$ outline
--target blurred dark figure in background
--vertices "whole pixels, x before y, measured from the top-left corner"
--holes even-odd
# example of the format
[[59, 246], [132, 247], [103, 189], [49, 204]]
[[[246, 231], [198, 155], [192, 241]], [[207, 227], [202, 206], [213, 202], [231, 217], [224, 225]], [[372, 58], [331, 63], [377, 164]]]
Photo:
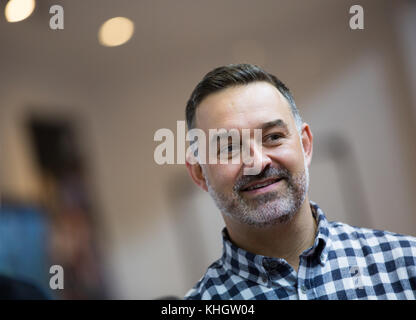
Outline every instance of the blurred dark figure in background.
[[0, 200], [0, 274], [2, 277], [2, 288], [1, 295], [5, 289], [8, 295], [14, 291], [14, 287], [21, 292], [20, 288], [26, 288], [25, 283], [29, 283], [38, 288], [47, 295], [52, 297], [53, 293], [49, 286], [49, 280], [50, 276], [49, 271], [51, 264], [48, 244], [50, 239], [49, 232], [50, 227], [46, 213], [40, 206], [36, 206], [32, 204], [20, 202], [10, 197], [3, 197]]
[[[212, 141], [204, 141], [204, 145], [215, 151], [219, 161], [224, 151], [228, 164], [203, 162], [198, 157], [202, 152], [196, 148], [198, 162], [187, 160], [188, 171], [196, 184], [211, 195], [222, 214], [226, 226], [223, 230], [223, 256], [210, 266], [204, 276], [185, 297], [189, 299], [416, 299], [416, 238], [382, 231], [353, 227], [343, 223], [328, 222], [324, 213], [317, 204], [309, 200], [309, 168], [312, 158], [313, 138], [310, 126], [302, 121], [292, 96], [287, 87], [274, 76], [254, 65], [243, 64], [219, 67], [207, 74], [194, 90], [187, 104], [186, 113], [188, 128], [202, 129], [208, 138], [210, 129], [237, 129], [240, 134], [239, 141], [235, 142], [228, 134], [224, 150], [222, 142], [218, 148], [218, 133]], [[239, 149], [247, 143], [240, 138], [242, 129], [250, 129], [250, 153], [254, 156], [250, 164], [243, 160]], [[252, 167], [254, 162], [261, 165], [261, 172], [255, 175], [244, 174], [244, 168]], [[261, 129], [261, 139], [252, 143], [252, 129]]]
[[[104, 299], [108, 297], [97, 242], [97, 225], [94, 215], [94, 207], [84, 167], [85, 163], [77, 144], [69, 119], [45, 119], [41, 117], [29, 117], [28, 127], [41, 178], [40, 189], [40, 199], [22, 200], [17, 196], [0, 194], [0, 272], [3, 276], [0, 293], [6, 298], [41, 298], [40, 291], [53, 299]], [[56, 265], [63, 269], [63, 288], [50, 288], [51, 267]], [[39, 288], [39, 292], [35, 288]]]
[[81, 151], [77, 134], [74, 128], [74, 120], [65, 118], [47, 119], [37, 116], [33, 116], [28, 119], [28, 131], [32, 139], [33, 145], [43, 182], [44, 202], [49, 214], [51, 227], [49, 247], [51, 264], [61, 265], [65, 273], [65, 281], [64, 290], [56, 290], [57, 298], [66, 299], [107, 299], [107, 291], [104, 279], [100, 253], [98, 249], [98, 228], [95, 216], [94, 202], [91, 198], [91, 191], [88, 187], [87, 161]]
[[34, 285], [27, 282], [0, 275], [0, 300], [44, 300], [49, 298], [41, 290]]

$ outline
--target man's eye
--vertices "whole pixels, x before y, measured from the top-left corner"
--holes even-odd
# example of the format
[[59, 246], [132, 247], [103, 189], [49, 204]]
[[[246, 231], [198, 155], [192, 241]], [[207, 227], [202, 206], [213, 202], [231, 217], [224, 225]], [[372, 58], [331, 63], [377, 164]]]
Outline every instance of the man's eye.
[[234, 153], [238, 151], [238, 147], [234, 145], [229, 145], [227, 146], [222, 149], [221, 149], [220, 153], [225, 154], [223, 153], [227, 154], [231, 154]]
[[278, 140], [282, 137], [280, 134], [272, 134], [266, 137], [266, 141], [273, 142], [277, 141]]
[[223, 152], [232, 152], [234, 150], [234, 146], [233, 145], [229, 145], [223, 149]]

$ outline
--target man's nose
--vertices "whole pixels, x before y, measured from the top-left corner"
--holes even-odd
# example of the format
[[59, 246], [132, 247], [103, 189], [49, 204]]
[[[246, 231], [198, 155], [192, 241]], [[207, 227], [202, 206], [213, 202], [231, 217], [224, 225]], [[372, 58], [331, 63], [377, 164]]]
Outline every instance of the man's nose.
[[244, 174], [252, 175], [256, 175], [263, 171], [266, 166], [270, 165], [273, 162], [264, 149], [261, 144], [257, 144], [253, 142], [254, 143], [250, 143], [250, 155], [247, 154], [245, 159], [243, 161], [245, 165], [245, 170]]

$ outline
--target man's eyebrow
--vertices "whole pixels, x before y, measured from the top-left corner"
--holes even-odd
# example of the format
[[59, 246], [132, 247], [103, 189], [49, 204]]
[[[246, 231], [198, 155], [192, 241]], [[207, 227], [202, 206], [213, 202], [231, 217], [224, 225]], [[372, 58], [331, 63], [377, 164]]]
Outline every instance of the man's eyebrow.
[[[262, 130], [267, 130], [271, 128], [276, 127], [281, 128], [288, 132], [289, 132], [288, 125], [281, 119], [277, 119], [272, 121], [264, 123], [260, 126], [261, 131]], [[229, 135], [229, 132], [227, 131], [225, 132], [221, 131], [212, 135], [212, 140], [210, 141], [214, 142], [214, 140], [220, 138], [225, 137]]]
[[218, 139], [218, 138], [221, 139], [225, 137], [227, 137], [232, 138], [232, 134], [231, 136], [228, 130], [224, 132], [224, 131], [217, 132], [214, 134], [212, 136], [211, 142], [216, 142], [214, 141]]
[[289, 131], [288, 129], [288, 125], [281, 119], [277, 119], [269, 122], [267, 122], [261, 125], [261, 129], [264, 130], [271, 129], [269, 128], [276, 127], [281, 128], [287, 131]]

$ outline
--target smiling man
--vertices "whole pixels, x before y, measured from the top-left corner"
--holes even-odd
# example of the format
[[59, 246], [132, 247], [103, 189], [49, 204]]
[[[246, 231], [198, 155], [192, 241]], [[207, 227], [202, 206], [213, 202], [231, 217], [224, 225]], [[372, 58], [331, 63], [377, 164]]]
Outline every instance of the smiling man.
[[[316, 203], [309, 200], [309, 167], [311, 163], [313, 146], [313, 137], [309, 124], [303, 123], [291, 94], [285, 85], [273, 75], [254, 65], [240, 64], [216, 68], [207, 74], [195, 88], [187, 104], [186, 115], [188, 129], [197, 128], [207, 133], [212, 129], [222, 128], [229, 130], [261, 129], [261, 139], [255, 139], [251, 134], [248, 142], [253, 163], [237, 162], [203, 164], [187, 161], [187, 168], [194, 182], [210, 194], [221, 212], [226, 226], [223, 231], [223, 256], [211, 265], [200, 280], [186, 295], [185, 299], [416, 299], [416, 238], [382, 231], [353, 227], [342, 223], [328, 222], [323, 212]], [[239, 141], [237, 145], [231, 138], [227, 150], [229, 158], [242, 157], [239, 147], [248, 141]], [[244, 174], [244, 168], [260, 164], [260, 172], [255, 175]]]

